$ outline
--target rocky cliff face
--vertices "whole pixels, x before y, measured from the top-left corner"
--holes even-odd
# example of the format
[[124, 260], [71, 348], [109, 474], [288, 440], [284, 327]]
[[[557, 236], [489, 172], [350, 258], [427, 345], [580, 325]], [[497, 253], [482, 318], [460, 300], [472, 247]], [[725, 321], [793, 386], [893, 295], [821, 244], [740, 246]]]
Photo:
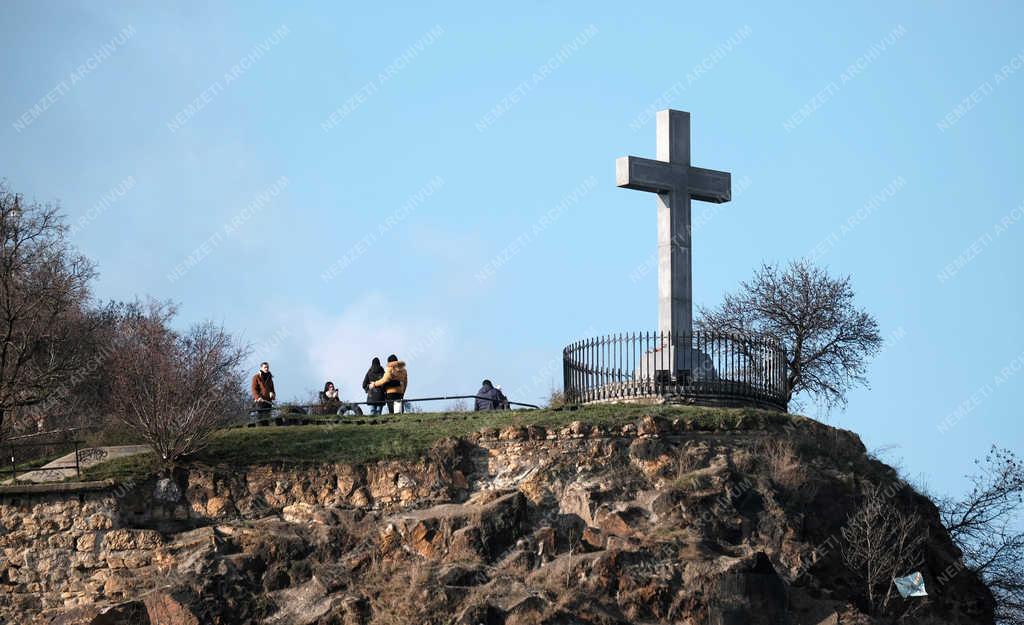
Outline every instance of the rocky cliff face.
[[331, 625], [401, 623], [517, 624], [562, 623], [677, 623], [691, 625], [889, 623], [891, 617], [871, 617], [862, 576], [844, 565], [841, 556], [846, 530], [868, 482], [884, 487], [893, 507], [918, 513], [929, 541], [917, 566], [925, 575], [930, 597], [890, 601], [887, 612], [903, 615], [902, 623], [991, 624], [993, 603], [985, 586], [959, 566], [959, 555], [940, 526], [934, 505], [900, 482], [892, 470], [868, 458], [857, 436], [802, 419], [787, 428], [749, 421], [729, 431], [697, 431], [691, 422], [647, 418], [614, 430], [578, 423], [556, 432], [535, 427], [483, 432], [466, 440], [444, 440], [419, 461], [295, 468], [267, 466], [236, 473], [194, 468], [171, 476], [100, 493], [4, 496], [0, 502], [0, 622], [63, 625], [193, 625], [204, 624]]

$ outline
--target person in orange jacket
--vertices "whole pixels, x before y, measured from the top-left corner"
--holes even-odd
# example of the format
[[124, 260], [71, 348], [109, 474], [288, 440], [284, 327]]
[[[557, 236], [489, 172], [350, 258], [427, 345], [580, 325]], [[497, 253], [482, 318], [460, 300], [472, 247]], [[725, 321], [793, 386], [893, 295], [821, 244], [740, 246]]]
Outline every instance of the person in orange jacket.
[[408, 383], [408, 374], [405, 363], [399, 359], [393, 354], [388, 357], [384, 376], [377, 380], [370, 383], [369, 388], [384, 388], [389, 414], [395, 414], [394, 406], [395, 402], [399, 402], [399, 413], [404, 412], [404, 404], [403, 400]]

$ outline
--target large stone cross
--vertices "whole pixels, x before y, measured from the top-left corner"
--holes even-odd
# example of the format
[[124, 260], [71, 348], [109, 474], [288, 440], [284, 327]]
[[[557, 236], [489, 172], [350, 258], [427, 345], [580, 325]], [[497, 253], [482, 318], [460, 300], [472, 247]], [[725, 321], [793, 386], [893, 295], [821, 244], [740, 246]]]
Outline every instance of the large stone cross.
[[[657, 113], [657, 137], [656, 160], [628, 156], [616, 159], [616, 186], [657, 193], [658, 242], [659, 332], [686, 336], [692, 332], [691, 198], [720, 204], [731, 199], [731, 173], [690, 166], [690, 113], [676, 110], [664, 110]], [[683, 360], [690, 361], [681, 352], [689, 352], [688, 344], [685, 350], [674, 349], [673, 359], [675, 372], [684, 369]]]

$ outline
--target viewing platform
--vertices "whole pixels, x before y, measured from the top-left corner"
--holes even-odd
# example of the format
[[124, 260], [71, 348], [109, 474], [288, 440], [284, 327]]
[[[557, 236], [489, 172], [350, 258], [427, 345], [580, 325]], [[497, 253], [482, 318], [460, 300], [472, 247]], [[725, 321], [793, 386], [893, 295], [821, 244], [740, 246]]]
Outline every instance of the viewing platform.
[[697, 332], [684, 334], [648, 332], [610, 335], [578, 341], [563, 349], [564, 394], [567, 403], [574, 405], [614, 401], [643, 400], [720, 407], [751, 407], [787, 411], [785, 351], [777, 341], [768, 337], [722, 335]]

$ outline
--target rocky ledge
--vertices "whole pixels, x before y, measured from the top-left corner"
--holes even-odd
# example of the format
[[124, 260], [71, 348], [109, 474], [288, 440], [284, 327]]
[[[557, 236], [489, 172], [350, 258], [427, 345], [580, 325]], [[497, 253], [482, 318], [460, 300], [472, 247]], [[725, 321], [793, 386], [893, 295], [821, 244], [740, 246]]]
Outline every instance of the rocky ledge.
[[[578, 423], [554, 432], [538, 427], [483, 431], [467, 439], [445, 439], [416, 461], [384, 461], [362, 465], [258, 466], [242, 471], [197, 467], [101, 491], [0, 495], [0, 622], [60, 625], [183, 625], [216, 624], [320, 625], [404, 623], [526, 624], [585, 623], [675, 623], [692, 625], [890, 623], [897, 614], [901, 623], [992, 624], [992, 597], [976, 577], [960, 568], [960, 555], [940, 525], [936, 508], [884, 465], [868, 457], [857, 435], [798, 418], [786, 426], [757, 424], [722, 431], [697, 430], [692, 422], [647, 418], [615, 429]], [[868, 485], [885, 488], [892, 506], [918, 514], [928, 538], [918, 569], [925, 575], [928, 598], [892, 599], [884, 616], [871, 616], [862, 578], [842, 562], [843, 541]]]

